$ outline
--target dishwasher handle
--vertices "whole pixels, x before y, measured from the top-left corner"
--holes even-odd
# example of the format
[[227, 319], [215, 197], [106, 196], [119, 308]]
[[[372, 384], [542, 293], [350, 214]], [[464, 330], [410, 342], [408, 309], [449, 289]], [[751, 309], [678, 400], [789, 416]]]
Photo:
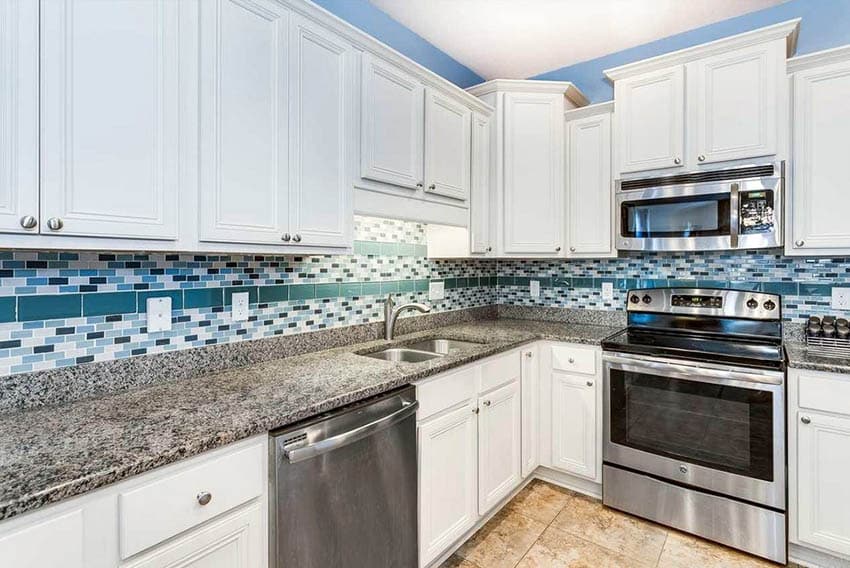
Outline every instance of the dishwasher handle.
[[337, 435], [332, 436], [309, 445], [292, 448], [283, 447], [283, 456], [291, 463], [295, 463], [310, 459], [338, 448], [362, 439], [387, 428], [404, 420], [415, 413], [419, 405], [418, 401], [404, 401], [402, 408], [373, 421]]

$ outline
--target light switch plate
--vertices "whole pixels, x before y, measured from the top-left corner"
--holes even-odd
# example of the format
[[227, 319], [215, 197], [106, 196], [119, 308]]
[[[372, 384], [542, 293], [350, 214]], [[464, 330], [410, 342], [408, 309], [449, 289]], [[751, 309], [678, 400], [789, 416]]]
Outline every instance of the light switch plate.
[[540, 281], [536, 280], [530, 280], [530, 292], [531, 296], [536, 298], [540, 296]]
[[602, 300], [613, 300], [613, 283], [609, 282], [602, 282]]
[[846, 310], [850, 310], [850, 288], [832, 287], [832, 299], [831, 306], [833, 309]]
[[249, 305], [249, 292], [232, 293], [231, 317], [233, 321], [244, 321], [248, 319]]
[[166, 331], [172, 330], [172, 301], [171, 297], [155, 297], [153, 298], [148, 298], [146, 303], [147, 311], [147, 333]]
[[443, 281], [430, 281], [429, 284], [429, 300], [440, 300], [444, 299], [445, 295], [445, 286]]

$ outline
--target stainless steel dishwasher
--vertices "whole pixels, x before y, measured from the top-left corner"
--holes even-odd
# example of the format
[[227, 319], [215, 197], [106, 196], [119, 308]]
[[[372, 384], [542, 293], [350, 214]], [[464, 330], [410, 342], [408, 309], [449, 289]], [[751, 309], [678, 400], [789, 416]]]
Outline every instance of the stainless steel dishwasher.
[[413, 386], [271, 433], [272, 463], [270, 533], [270, 566], [275, 568], [394, 567], [417, 567], [417, 464], [415, 412], [418, 405]]

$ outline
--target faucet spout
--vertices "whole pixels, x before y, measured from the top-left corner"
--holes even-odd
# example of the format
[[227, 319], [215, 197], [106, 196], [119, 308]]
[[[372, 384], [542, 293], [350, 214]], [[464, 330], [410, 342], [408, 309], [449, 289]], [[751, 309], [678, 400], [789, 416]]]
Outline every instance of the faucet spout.
[[385, 301], [384, 306], [385, 328], [385, 338], [392, 341], [394, 334], [394, 329], [397, 318], [403, 312], [409, 310], [415, 310], [423, 313], [427, 313], [431, 311], [431, 307], [422, 303], [409, 303], [396, 307], [390, 293]]

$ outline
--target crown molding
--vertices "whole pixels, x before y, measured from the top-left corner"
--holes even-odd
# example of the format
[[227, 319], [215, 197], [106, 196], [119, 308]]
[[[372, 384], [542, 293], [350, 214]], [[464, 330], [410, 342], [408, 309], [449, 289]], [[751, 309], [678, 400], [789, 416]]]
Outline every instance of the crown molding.
[[573, 120], [608, 113], [613, 113], [615, 102], [613, 101], [607, 101], [565, 111], [564, 116], [565, 120]]
[[614, 81], [635, 75], [683, 64], [729, 51], [779, 39], [786, 39], [786, 56], [791, 57], [796, 50], [801, 18], [791, 20], [695, 46], [609, 69], [602, 71], [609, 80]]
[[510, 92], [556, 94], [562, 94], [576, 106], [581, 107], [588, 105], [590, 100], [571, 82], [565, 81], [526, 80], [506, 79], [494, 79], [468, 88], [467, 92], [475, 96], [479, 97], [496, 92]]
[[788, 59], [787, 64], [787, 69], [788, 73], [793, 73], [833, 63], [845, 62], [850, 60], [850, 44], [820, 51]]

